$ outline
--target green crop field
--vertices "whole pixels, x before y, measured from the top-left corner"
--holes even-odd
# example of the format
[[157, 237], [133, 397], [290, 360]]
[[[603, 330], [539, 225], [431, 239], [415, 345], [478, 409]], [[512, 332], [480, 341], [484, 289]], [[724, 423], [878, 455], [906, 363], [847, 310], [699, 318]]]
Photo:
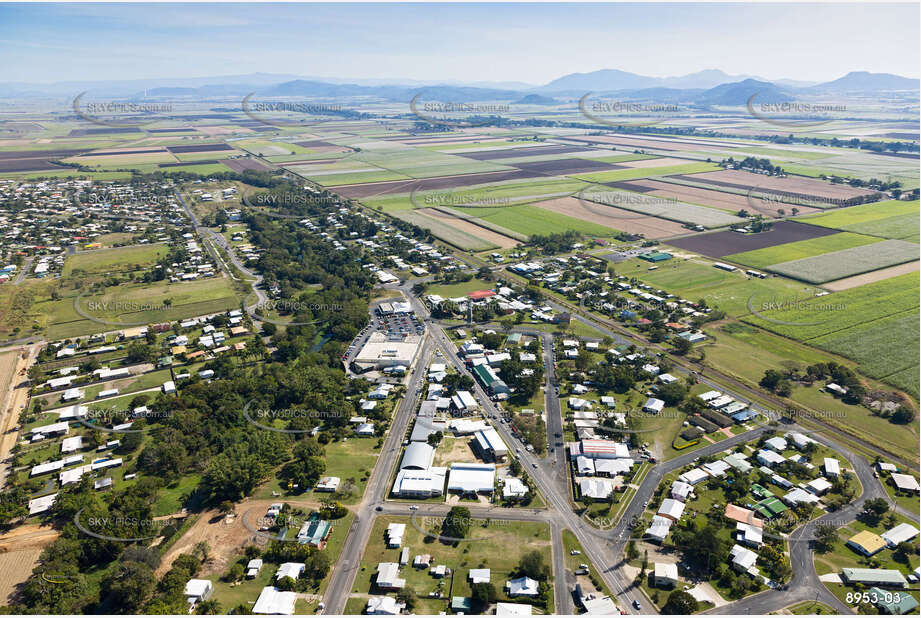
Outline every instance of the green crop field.
[[691, 174], [718, 170], [722, 168], [715, 164], [703, 162], [704, 163], [691, 163], [684, 165], [666, 166], [655, 168], [643, 168], [608, 171], [584, 174], [574, 174], [572, 177], [588, 181], [601, 183], [632, 180], [642, 178], [649, 178], [668, 175], [683, 174]]
[[757, 268], [766, 268], [775, 264], [824, 254], [830, 252], [880, 242], [878, 238], [851, 233], [842, 233], [779, 245], [725, 256], [725, 260]]
[[888, 238], [904, 239], [917, 235], [919, 231], [919, 200], [908, 202], [891, 200], [846, 208], [815, 216], [808, 216], [799, 218], [804, 222], [815, 225]]
[[869, 245], [865, 245], [832, 252], [821, 255], [774, 264], [768, 270], [796, 279], [816, 284], [832, 281], [912, 261], [919, 259], [919, 246], [913, 243], [897, 240], [887, 240]]
[[857, 361], [862, 373], [895, 384], [917, 397], [918, 367], [918, 335], [919, 273], [910, 273], [896, 277], [818, 298], [789, 303], [789, 308], [779, 308], [760, 311], [760, 315], [748, 315], [743, 320], [766, 329]]
[[[852, 358], [860, 364], [861, 371], [871, 377], [881, 379], [909, 368], [918, 368], [919, 334], [917, 326], [919, 322], [919, 312], [917, 308], [906, 312], [888, 316], [866, 324], [859, 325], [810, 340], [810, 343], [834, 353]], [[893, 355], [892, 350], [899, 351]]]
[[77, 270], [90, 274], [97, 274], [135, 271], [146, 266], [151, 266], [167, 253], [168, 248], [165, 244], [143, 245], [100, 250], [83, 251], [67, 257], [62, 270], [62, 276], [67, 277]]
[[533, 206], [527, 205], [521, 205], [504, 208], [455, 208], [454, 210], [494, 223], [499, 226], [527, 236], [538, 234], [545, 235], [569, 230], [573, 230], [585, 234], [609, 236], [615, 231], [611, 228]]
[[776, 322], [765, 320], [756, 315], [748, 316], [743, 320], [785, 336], [802, 341], [806, 341], [855, 326], [867, 324], [884, 317], [911, 310], [919, 306], [919, 273], [910, 273], [821, 297], [789, 302], [778, 308], [762, 308], [764, 302], [783, 302], [784, 299], [755, 297], [755, 305], [760, 314]]

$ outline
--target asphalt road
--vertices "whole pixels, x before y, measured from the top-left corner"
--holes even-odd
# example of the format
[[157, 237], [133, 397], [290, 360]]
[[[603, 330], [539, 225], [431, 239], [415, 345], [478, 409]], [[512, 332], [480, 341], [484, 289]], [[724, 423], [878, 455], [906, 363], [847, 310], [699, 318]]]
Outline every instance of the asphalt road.
[[421, 388], [424, 383], [434, 347], [430, 338], [426, 336], [417, 362], [407, 382], [407, 393], [397, 408], [392, 424], [367, 484], [367, 489], [348, 534], [330, 580], [324, 599], [326, 606], [324, 614], [342, 614], [350, 591], [361, 562], [361, 558], [377, 514], [376, 507], [385, 508], [384, 500], [389, 490], [390, 474], [396, 464], [401, 451], [401, 445], [416, 407]]

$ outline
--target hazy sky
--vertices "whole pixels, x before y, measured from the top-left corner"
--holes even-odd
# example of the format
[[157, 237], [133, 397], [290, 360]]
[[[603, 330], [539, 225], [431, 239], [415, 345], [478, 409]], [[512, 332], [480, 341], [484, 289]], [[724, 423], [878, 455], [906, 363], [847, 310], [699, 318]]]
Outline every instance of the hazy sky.
[[710, 68], [763, 77], [826, 81], [854, 70], [894, 73], [910, 77], [919, 77], [918, 29], [919, 4], [866, 4], [400, 4], [271, 4], [52, 4], [40, 5], [0, 4], [0, 81], [50, 82], [64, 80], [140, 79], [158, 77], [191, 77], [262, 72], [348, 78], [404, 78], [424, 80], [517, 81], [542, 84], [568, 73], [614, 68], [652, 76], [679, 75]]

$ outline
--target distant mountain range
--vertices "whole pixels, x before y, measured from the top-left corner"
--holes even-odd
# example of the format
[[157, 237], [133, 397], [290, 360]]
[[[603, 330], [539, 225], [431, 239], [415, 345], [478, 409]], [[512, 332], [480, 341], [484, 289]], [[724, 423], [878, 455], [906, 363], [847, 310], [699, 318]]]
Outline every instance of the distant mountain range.
[[883, 92], [913, 92], [916, 96], [921, 88], [921, 81], [885, 73], [853, 72], [833, 81], [814, 83], [780, 79], [771, 81], [751, 76], [730, 75], [714, 68], [682, 76], [661, 78], [645, 76], [616, 69], [607, 69], [586, 73], [574, 73], [560, 77], [540, 87], [518, 82], [430, 82], [394, 79], [345, 80], [262, 73], [216, 77], [168, 79], [83, 82], [73, 81], [48, 84], [0, 83], [0, 98], [72, 97], [83, 91], [89, 91], [92, 97], [113, 97], [139, 99], [185, 98], [194, 99], [244, 96], [255, 91], [257, 97], [307, 97], [331, 99], [358, 98], [386, 101], [409, 101], [421, 92], [424, 100], [454, 101], [459, 102], [499, 100], [521, 104], [548, 105], [576, 101], [587, 93], [616, 96], [626, 100], [682, 104], [696, 106], [742, 106], [754, 95], [759, 103], [789, 102], [799, 97], [813, 97], [827, 95], [873, 95]]

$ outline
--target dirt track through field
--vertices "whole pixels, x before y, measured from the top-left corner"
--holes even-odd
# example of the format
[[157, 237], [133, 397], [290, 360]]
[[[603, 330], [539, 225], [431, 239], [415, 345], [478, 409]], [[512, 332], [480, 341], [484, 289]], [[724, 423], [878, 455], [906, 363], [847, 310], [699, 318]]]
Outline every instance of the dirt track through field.
[[[622, 209], [598, 204], [591, 204], [591, 211], [582, 201], [575, 197], [566, 197], [535, 203], [534, 205], [551, 211], [632, 234], [643, 234], [646, 238], [653, 239], [666, 238], [689, 232], [679, 223], [643, 215]], [[610, 217], [603, 214], [610, 212]]]

